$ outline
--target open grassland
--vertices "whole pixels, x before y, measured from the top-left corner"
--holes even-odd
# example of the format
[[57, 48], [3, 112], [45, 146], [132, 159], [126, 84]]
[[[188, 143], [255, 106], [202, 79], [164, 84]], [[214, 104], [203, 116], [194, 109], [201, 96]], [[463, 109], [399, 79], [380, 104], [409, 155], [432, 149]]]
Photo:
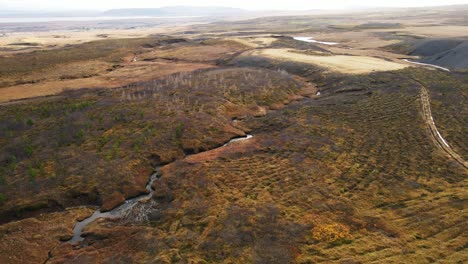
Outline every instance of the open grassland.
[[[464, 37], [468, 36], [468, 25], [460, 26], [455, 25], [445, 26], [434, 25], [429, 27], [424, 26], [412, 27], [411, 26], [400, 29], [396, 29], [397, 33], [403, 34], [403, 33], [415, 36], [422, 37], [440, 37], [449, 38], [460, 37]], [[379, 32], [383, 32], [388, 31], [392, 32], [396, 30], [379, 30]]]
[[291, 61], [295, 61], [317, 65], [325, 68], [330, 71], [336, 71], [341, 73], [362, 74], [377, 71], [389, 71], [402, 69], [406, 67], [406, 65], [371, 57], [338, 55], [330, 56], [316, 56], [297, 53], [290, 50], [282, 49], [266, 49], [254, 54], [255, 55], [265, 56], [273, 58]]
[[[244, 50], [247, 46], [231, 41], [210, 41], [185, 43], [185, 39], [155, 38], [147, 38], [145, 39], [110, 40], [95, 42], [54, 50], [24, 53], [13, 56], [0, 58], [3, 70], [0, 66], [1, 86], [0, 102], [56, 94], [64, 90], [86, 88], [112, 88], [124, 86], [136, 82], [157, 79], [179, 72], [187, 72], [215, 66], [218, 62], [228, 59], [235, 54]], [[34, 61], [28, 64], [27, 61]]]
[[160, 20], [156, 19], [134, 21], [136, 20], [104, 21], [63, 21], [43, 23], [2, 23], [2, 27], [0, 30], [0, 55], [8, 55], [33, 51], [36, 50], [47, 50], [61, 48], [71, 45], [76, 45], [94, 41], [114, 39], [128, 39], [145, 38], [152, 35], [165, 35], [187, 30], [193, 23], [208, 22], [213, 19], [207, 18], [188, 18], [180, 20], [176, 19], [168, 20]]
[[[72, 90], [86, 88], [116, 88], [142, 81], [146, 81], [163, 78], [175, 73], [193, 71], [199, 69], [210, 68], [212, 65], [197, 63], [192, 63], [160, 61], [154, 61], [150, 62], [139, 62], [120, 64], [120, 67], [110, 68], [101, 74], [93, 70], [93, 76], [84, 78], [80, 77], [74, 78], [63, 78], [62, 74], [56, 81], [52, 78], [35, 83], [17, 85], [1, 88], [0, 98], [0, 102], [5, 102], [41, 96], [55, 95], [67, 90]], [[47, 73], [55, 75], [52, 71]]]
[[[146, 45], [157, 45], [158, 39], [146, 38], [144, 39], [131, 39], [109, 40], [98, 41], [54, 50], [43, 50], [17, 54], [13, 56], [4, 56], [0, 58], [0, 77], [2, 81], [0, 87], [4, 87], [15, 84], [36, 82], [47, 77], [46, 72], [50, 72], [55, 75], [55, 70], [61, 66], [79, 62], [96, 60], [114, 64], [122, 62], [126, 56], [130, 55], [134, 50]], [[72, 76], [76, 73], [72, 72], [68, 74]]]
[[175, 48], [161, 49], [151, 52], [143, 54], [141, 58], [144, 60], [165, 59], [170, 60], [177, 60], [197, 62], [211, 62], [229, 58], [238, 53], [250, 47], [236, 41], [222, 40], [206, 40], [208, 41], [203, 41], [197, 45], [192, 45], [180, 46]]
[[266, 47], [272, 45], [276, 40], [277, 42], [277, 38], [273, 38], [269, 36], [271, 35], [267, 35], [265, 36], [246, 37], [238, 38], [227, 38], [227, 39], [235, 41], [247, 46], [255, 48]]
[[128, 39], [108, 40], [96, 41], [55, 50], [36, 51], [29, 53], [21, 53], [15, 56], [6, 56], [2, 57], [2, 66], [0, 73], [2, 78], [14, 75], [29, 74], [37, 70], [43, 70], [46, 68], [66, 63], [89, 60], [102, 59], [109, 62], [117, 62], [121, 61], [123, 56], [132, 49], [140, 47], [144, 45], [158, 45], [158, 39], [152, 38], [145, 38], [141, 39]]

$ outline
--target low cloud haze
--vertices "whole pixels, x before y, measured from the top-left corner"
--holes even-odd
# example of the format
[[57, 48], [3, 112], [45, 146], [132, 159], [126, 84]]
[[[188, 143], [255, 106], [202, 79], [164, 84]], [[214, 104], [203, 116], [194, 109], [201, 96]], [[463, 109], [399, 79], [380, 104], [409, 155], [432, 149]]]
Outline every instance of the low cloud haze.
[[83, 0], [79, 1], [73, 0], [0, 0], [0, 10], [40, 10], [44, 11], [57, 10], [104, 10], [120, 8], [152, 8], [156, 7], [181, 5], [186, 6], [218, 6], [242, 8], [249, 10], [299, 10], [322, 9], [340, 9], [358, 7], [405, 7], [428, 6], [464, 4], [468, 4], [468, 0], [330, 0], [326, 1], [316, 0], [300, 0], [278, 1], [256, 0], [258, 1], [244, 0], [231, 1], [221, 0], [201, 0], [197, 1], [181, 0], [160, 1], [140, 0], [101, 0], [97, 1], [93, 0]]

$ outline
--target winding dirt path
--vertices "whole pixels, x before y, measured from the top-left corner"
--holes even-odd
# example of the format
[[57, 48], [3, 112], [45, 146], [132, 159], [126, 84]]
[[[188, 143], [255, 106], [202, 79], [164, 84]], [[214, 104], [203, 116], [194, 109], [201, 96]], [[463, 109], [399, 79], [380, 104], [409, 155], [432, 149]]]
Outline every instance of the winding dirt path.
[[421, 100], [424, 119], [428, 127], [433, 138], [439, 147], [464, 167], [468, 170], [468, 163], [457, 153], [453, 150], [438, 130], [433, 119], [431, 110], [430, 105], [430, 98], [429, 93], [426, 87], [420, 82], [416, 80], [421, 86], [421, 92], [420, 96]]

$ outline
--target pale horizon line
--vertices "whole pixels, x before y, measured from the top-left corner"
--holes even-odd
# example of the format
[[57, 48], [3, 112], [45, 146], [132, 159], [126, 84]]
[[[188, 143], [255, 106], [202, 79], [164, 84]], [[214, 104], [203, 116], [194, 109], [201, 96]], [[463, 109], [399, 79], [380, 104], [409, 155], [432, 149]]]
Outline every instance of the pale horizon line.
[[335, 8], [312, 8], [296, 9], [298, 8], [290, 9], [279, 8], [263, 9], [250, 9], [238, 7], [228, 6], [199, 5], [172, 5], [156, 7], [126, 7], [110, 8], [90, 9], [68, 8], [31, 8], [27, 9], [9, 8], [4, 8], [0, 5], [0, 14], [12, 12], [19, 13], [28, 13], [35, 12], [33, 13], [62, 12], [88, 12], [92, 13], [99, 12], [103, 12], [111, 10], [132, 9], [152, 9], [176, 7], [184, 7], [201, 8], [206, 7], [229, 8], [238, 9], [249, 12], [270, 12], [274, 11], [276, 12], [281, 11], [285, 12], [310, 11], [343, 11], [347, 10], [370, 9], [394, 9], [417, 8], [443, 7], [464, 6], [468, 6], [468, 3], [461, 3], [457, 4], [441, 4], [423, 5], [401, 6], [391, 6], [369, 5], [355, 5], [343, 6]]

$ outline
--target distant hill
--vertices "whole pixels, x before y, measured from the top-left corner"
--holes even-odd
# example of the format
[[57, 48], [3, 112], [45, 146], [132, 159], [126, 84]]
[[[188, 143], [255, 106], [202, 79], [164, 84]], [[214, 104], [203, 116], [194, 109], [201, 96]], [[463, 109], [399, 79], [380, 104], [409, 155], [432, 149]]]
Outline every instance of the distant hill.
[[221, 7], [202, 7], [180, 6], [176, 6], [172, 7], [152, 8], [141, 8], [119, 9], [115, 9], [109, 10], [103, 13], [103, 15], [108, 16], [214, 16], [235, 15], [245, 13], [246, 11], [242, 9], [235, 8]]
[[427, 63], [437, 65], [450, 68], [459, 69], [463, 69], [468, 68], [468, 40], [452, 39], [437, 39], [435, 40], [424, 40], [415, 45], [414, 49], [409, 53], [412, 55], [416, 55], [425, 57], [420, 62]]

